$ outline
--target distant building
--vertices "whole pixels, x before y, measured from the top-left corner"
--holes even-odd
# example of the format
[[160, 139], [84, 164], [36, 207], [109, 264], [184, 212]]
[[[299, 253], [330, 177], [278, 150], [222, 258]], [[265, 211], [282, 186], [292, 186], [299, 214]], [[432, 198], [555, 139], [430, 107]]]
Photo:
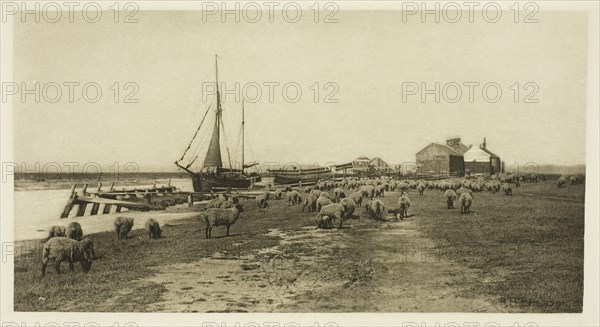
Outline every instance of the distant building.
[[470, 174], [494, 174], [502, 171], [501, 162], [500, 157], [496, 155], [487, 149], [486, 140], [484, 137], [483, 143], [478, 147], [471, 146], [464, 154], [464, 161], [465, 169], [469, 171]]
[[466, 145], [462, 144], [460, 137], [448, 138], [445, 145], [432, 143], [416, 153], [416, 157], [417, 173], [421, 175], [427, 175], [435, 177], [456, 176], [463, 176], [465, 167], [464, 166], [463, 153], [469, 149]]
[[391, 171], [391, 167], [384, 161], [379, 157], [375, 157], [377, 158], [372, 159], [369, 164], [374, 170], [382, 172], [386, 172]]

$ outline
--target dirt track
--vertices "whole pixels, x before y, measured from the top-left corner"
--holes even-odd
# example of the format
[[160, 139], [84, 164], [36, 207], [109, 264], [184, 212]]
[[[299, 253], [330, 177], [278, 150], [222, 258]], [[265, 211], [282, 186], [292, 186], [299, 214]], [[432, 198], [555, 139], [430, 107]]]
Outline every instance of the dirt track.
[[160, 267], [154, 276], [137, 282], [141, 285], [157, 283], [167, 288], [160, 301], [147, 308], [152, 311], [177, 312], [294, 312], [325, 311], [329, 312], [376, 311], [392, 312], [398, 311], [439, 312], [471, 311], [476, 312], [507, 312], [505, 308], [492, 299], [481, 298], [471, 299], [459, 295], [463, 280], [481, 279], [484, 283], [498, 281], [488, 280], [477, 271], [445, 261], [435, 254], [432, 242], [420, 235], [413, 218], [402, 221], [391, 221], [379, 224], [377, 228], [359, 221], [352, 221], [342, 230], [319, 230], [313, 227], [307, 227], [291, 233], [285, 233], [280, 230], [271, 230], [270, 234], [281, 238], [278, 245], [247, 255], [215, 253], [212, 258], [190, 263]]

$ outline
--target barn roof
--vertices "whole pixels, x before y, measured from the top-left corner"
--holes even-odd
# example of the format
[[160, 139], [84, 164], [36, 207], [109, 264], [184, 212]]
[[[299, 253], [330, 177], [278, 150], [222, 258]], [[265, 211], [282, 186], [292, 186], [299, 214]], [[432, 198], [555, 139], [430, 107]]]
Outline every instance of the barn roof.
[[377, 158], [372, 159], [370, 163], [372, 165], [378, 167], [388, 167], [389, 165], [379, 157], [375, 157]]
[[479, 147], [471, 147], [468, 151], [464, 153], [464, 161], [467, 162], [489, 162], [490, 158], [499, 158], [499, 157], [490, 151], [486, 149]]
[[436, 143], [431, 143], [418, 152], [416, 153], [418, 154], [425, 151], [426, 150], [431, 147], [435, 147], [436, 151], [443, 152], [450, 155], [458, 155], [462, 156], [462, 153], [461, 153], [449, 146], [444, 144], [444, 145]]

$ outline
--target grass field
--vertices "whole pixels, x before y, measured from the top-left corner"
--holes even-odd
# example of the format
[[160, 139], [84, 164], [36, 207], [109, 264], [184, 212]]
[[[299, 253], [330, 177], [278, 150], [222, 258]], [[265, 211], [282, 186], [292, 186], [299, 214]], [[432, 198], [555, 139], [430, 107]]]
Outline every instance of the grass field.
[[[247, 201], [241, 217], [231, 229], [232, 236], [224, 238], [224, 227], [215, 227], [211, 241], [204, 239], [203, 225], [193, 219], [178, 220], [164, 226], [163, 239], [147, 240], [143, 230], [135, 229], [129, 239], [118, 241], [114, 233], [92, 234], [98, 257], [87, 275], [76, 264], [75, 273], [68, 273], [68, 264], [63, 264], [61, 276], [49, 268], [45, 279], [40, 279], [41, 251], [25, 252], [15, 257], [15, 311], [128, 311], [203, 312], [357, 312], [582, 312], [583, 286], [584, 185], [557, 189], [553, 181], [521, 185], [512, 196], [476, 192], [471, 214], [461, 215], [459, 209], [447, 210], [441, 191], [426, 191], [422, 197], [413, 189], [409, 193], [412, 203], [407, 220], [399, 221], [389, 217], [387, 222], [373, 222], [358, 208], [359, 216], [345, 222], [342, 230], [319, 230], [314, 227], [313, 213], [302, 213], [299, 206], [288, 207], [281, 201], [271, 201], [270, 209], [258, 209], [253, 201]], [[399, 193], [388, 192], [384, 200], [388, 207], [394, 207]], [[187, 211], [191, 209], [180, 207], [168, 211]], [[141, 228], [144, 222], [137, 219], [135, 228]]]

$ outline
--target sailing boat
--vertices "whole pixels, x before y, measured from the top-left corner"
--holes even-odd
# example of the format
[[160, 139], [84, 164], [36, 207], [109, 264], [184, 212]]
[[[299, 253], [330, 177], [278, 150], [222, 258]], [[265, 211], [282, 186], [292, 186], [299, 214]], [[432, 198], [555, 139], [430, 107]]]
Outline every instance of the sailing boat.
[[[226, 189], [247, 189], [252, 187], [256, 181], [260, 181], [260, 176], [250, 176], [246, 174], [245, 169], [256, 165], [258, 163], [244, 164], [244, 129], [245, 125], [244, 116], [244, 103], [242, 99], [242, 121], [241, 125], [242, 131], [242, 162], [241, 169], [234, 169], [231, 164], [231, 158], [229, 158], [229, 168], [223, 167], [221, 152], [221, 134], [224, 128], [221, 103], [220, 90], [218, 79], [218, 67], [217, 56], [215, 56], [216, 98], [215, 121], [212, 130], [210, 141], [202, 167], [199, 172], [192, 171], [189, 167], [199, 158], [195, 155], [192, 160], [185, 166], [181, 163], [192, 146], [212, 106], [208, 108], [199, 126], [190, 143], [179, 160], [175, 162], [176, 165], [191, 175], [194, 191], [206, 193]], [[227, 152], [229, 156], [228, 148]]]

